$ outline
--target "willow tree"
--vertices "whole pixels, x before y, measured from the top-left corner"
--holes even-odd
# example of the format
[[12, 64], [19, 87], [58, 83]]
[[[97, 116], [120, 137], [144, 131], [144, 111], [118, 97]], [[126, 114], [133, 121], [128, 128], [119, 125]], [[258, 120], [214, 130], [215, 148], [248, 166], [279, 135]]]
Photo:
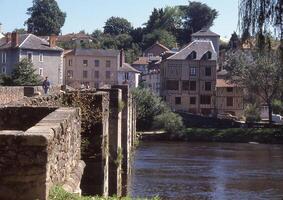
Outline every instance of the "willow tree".
[[277, 36], [279, 36], [281, 44], [281, 55], [283, 51], [283, 0], [240, 0], [239, 9], [239, 19], [240, 27], [243, 33], [250, 33], [258, 36], [258, 43], [260, 49], [264, 48], [265, 40], [265, 33], [270, 32], [274, 33]]

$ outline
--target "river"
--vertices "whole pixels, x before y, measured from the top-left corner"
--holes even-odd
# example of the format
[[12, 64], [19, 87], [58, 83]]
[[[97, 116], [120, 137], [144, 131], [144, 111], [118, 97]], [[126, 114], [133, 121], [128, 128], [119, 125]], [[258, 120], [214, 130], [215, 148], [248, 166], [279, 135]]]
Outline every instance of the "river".
[[141, 142], [134, 155], [133, 170], [128, 190], [131, 197], [152, 197], [158, 195], [161, 199], [200, 200], [231, 200], [257, 200], [261, 199], [276, 200], [283, 200], [283, 145], [243, 144], [217, 143], [203, 143], [147, 142]]

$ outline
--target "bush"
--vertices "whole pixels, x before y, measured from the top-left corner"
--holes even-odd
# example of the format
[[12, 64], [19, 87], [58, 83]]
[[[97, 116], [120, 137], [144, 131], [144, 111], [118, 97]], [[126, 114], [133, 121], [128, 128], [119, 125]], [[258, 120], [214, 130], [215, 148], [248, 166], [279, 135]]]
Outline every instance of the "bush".
[[176, 134], [180, 133], [183, 129], [184, 128], [183, 123], [181, 116], [170, 111], [168, 112], [166, 112], [159, 115], [154, 118], [154, 122], [153, 127], [159, 129], [164, 129], [166, 132]]
[[252, 123], [257, 122], [261, 120], [260, 114], [260, 110], [256, 104], [250, 104], [246, 107], [245, 112], [246, 122], [248, 123]]
[[279, 100], [274, 100], [272, 104], [273, 112], [275, 114], [281, 114], [282, 116], [283, 112], [283, 102]]

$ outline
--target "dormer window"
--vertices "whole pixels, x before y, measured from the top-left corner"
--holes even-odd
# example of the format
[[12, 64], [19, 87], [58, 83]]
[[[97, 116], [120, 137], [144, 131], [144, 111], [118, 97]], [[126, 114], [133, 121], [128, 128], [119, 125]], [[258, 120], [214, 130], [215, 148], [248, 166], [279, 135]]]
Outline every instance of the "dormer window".
[[193, 51], [190, 56], [192, 58], [190, 59], [194, 59], [193, 60], [197, 58], [197, 53], [194, 51]]
[[207, 53], [207, 58], [209, 61], [212, 57], [212, 54], [209, 50]]

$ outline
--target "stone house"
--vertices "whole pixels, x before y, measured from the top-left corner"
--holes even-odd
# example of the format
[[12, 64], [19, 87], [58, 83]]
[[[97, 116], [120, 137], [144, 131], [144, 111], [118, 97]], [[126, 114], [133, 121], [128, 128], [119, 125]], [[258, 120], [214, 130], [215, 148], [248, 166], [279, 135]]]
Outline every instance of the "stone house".
[[161, 95], [172, 108], [173, 110], [180, 111], [186, 111], [191, 113], [208, 115], [213, 113], [215, 108], [215, 93], [216, 81], [217, 59], [217, 53], [215, 50], [212, 42], [208, 40], [194, 40], [194, 41], [177, 53], [162, 61], [161, 66]]
[[243, 92], [244, 94], [243, 88], [239, 87], [235, 84], [230, 83], [224, 79], [217, 79], [216, 86], [216, 106], [217, 112], [218, 114], [229, 113], [239, 118], [243, 115], [244, 105], [244, 101]]
[[118, 73], [118, 83], [119, 85], [123, 85], [125, 84], [129, 85], [129, 88], [137, 88], [139, 84], [139, 80], [140, 72], [127, 63], [122, 63], [122, 66], [119, 68]]
[[169, 51], [169, 49], [167, 47], [162, 44], [160, 44], [157, 40], [157, 42], [145, 50], [144, 49], [143, 56], [144, 57], [158, 57], [163, 53], [167, 51]]
[[32, 62], [35, 68], [37, 73], [43, 78], [48, 76], [50, 81], [52, 85], [61, 85], [63, 82], [63, 49], [56, 46], [56, 36], [50, 36], [49, 42], [32, 34], [19, 34], [15, 32], [11, 34], [7, 32], [6, 37], [0, 39], [0, 72], [3, 74], [11, 75], [16, 64], [22, 59], [26, 58]]

